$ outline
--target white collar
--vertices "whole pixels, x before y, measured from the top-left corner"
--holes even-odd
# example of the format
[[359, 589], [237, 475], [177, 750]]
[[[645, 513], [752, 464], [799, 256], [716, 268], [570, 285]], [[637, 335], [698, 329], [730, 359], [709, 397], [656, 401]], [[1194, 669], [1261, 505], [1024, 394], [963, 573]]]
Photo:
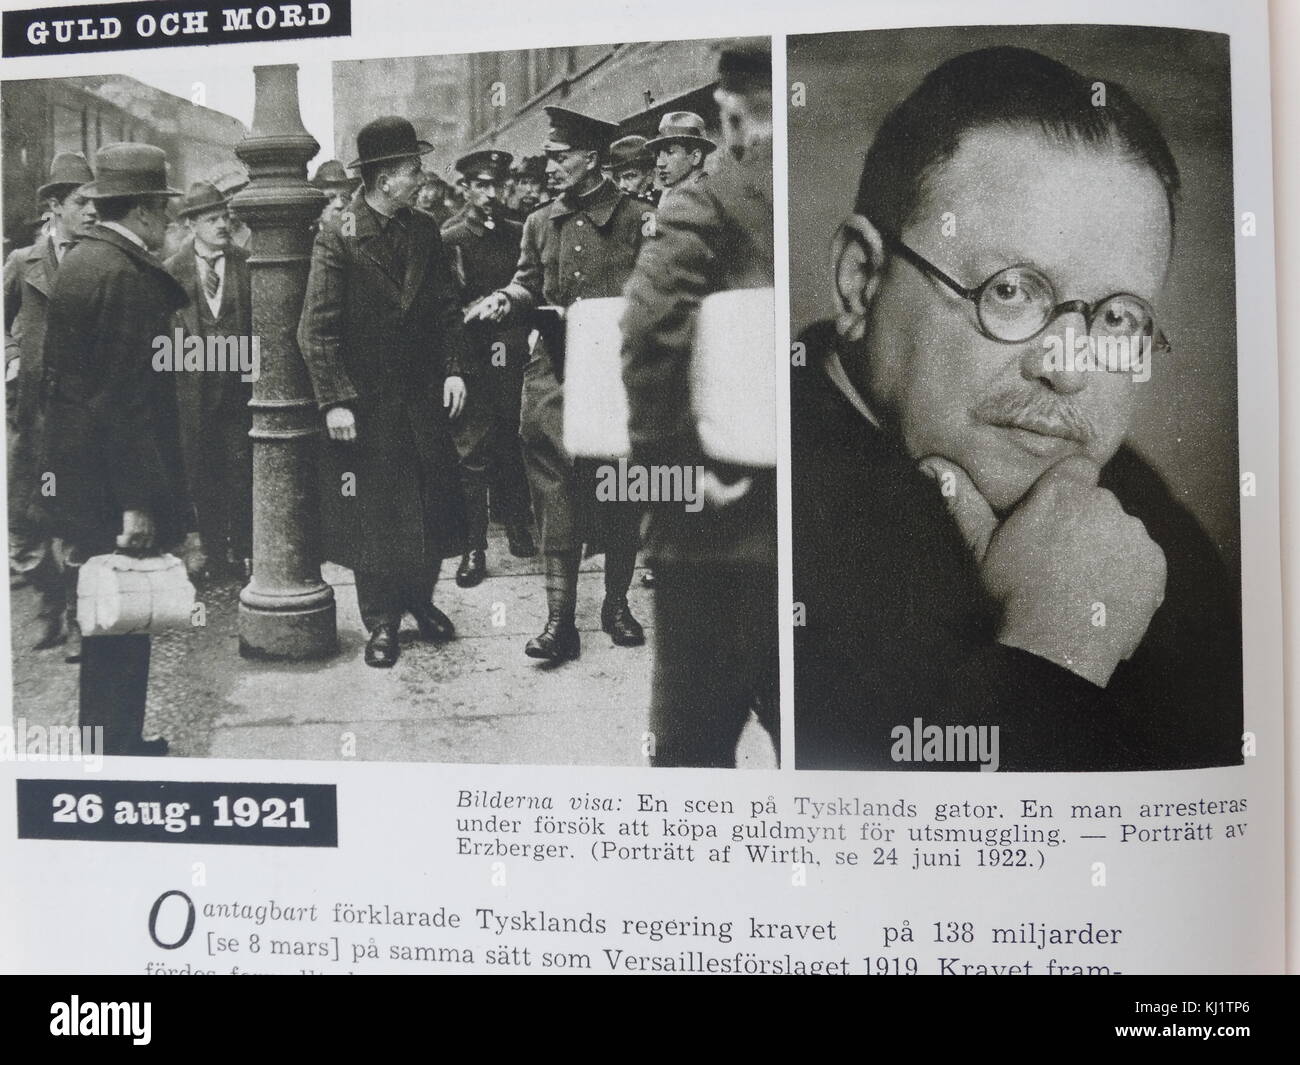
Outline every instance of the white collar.
[[100, 221], [100, 225], [115, 232], [124, 237], [143, 250], [148, 251], [148, 248], [144, 241], [135, 233], [119, 223], [115, 221]]
[[838, 352], [832, 352], [825, 361], [826, 372], [831, 381], [857, 411], [878, 430], [883, 427], [860, 394], [850, 381], [844, 368]]

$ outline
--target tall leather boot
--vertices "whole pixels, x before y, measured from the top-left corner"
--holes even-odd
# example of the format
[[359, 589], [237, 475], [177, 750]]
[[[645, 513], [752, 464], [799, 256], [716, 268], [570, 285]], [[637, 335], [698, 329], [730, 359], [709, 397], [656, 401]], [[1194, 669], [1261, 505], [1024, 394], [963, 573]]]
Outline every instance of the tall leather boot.
[[548, 609], [548, 620], [542, 632], [527, 643], [525, 650], [526, 656], [557, 662], [578, 658], [580, 653], [580, 640], [575, 621], [578, 566], [580, 559], [578, 550], [545, 554], [545, 581]]
[[635, 566], [637, 548], [624, 546], [607, 549], [605, 557], [605, 595], [601, 613], [602, 628], [618, 646], [637, 646], [645, 643], [644, 629], [631, 612], [627, 599], [627, 594]]

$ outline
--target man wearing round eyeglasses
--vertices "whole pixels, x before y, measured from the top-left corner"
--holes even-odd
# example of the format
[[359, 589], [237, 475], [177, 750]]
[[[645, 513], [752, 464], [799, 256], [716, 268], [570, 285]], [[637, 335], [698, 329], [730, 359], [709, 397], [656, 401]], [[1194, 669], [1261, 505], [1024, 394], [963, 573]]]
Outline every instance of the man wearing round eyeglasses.
[[[1094, 81], [1030, 50], [994, 47], [956, 57], [937, 68], [887, 117], [866, 157], [855, 206], [834, 241], [837, 319], [806, 332], [807, 365], [793, 370], [794, 595], [807, 623], [796, 628], [796, 757], [800, 768], [995, 768], [1023, 770], [1176, 768], [1240, 763], [1241, 724], [1239, 601], [1215, 547], [1156, 472], [1126, 442], [1139, 400], [1172, 370], [1155, 315], [1172, 252], [1178, 165], [1153, 119], [1116, 84], [1098, 106]], [[989, 759], [917, 758], [926, 725], [998, 729]]]

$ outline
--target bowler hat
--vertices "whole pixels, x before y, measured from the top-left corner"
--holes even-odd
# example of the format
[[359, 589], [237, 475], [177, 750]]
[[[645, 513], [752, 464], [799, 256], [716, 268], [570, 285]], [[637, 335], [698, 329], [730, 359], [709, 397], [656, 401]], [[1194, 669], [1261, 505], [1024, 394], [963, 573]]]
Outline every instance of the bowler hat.
[[550, 126], [547, 137], [542, 146], [544, 151], [563, 151], [572, 149], [597, 150], [603, 154], [619, 131], [618, 125], [557, 106], [546, 106], [544, 109], [550, 121]]
[[41, 201], [53, 196], [61, 198], [74, 188], [84, 185], [94, 180], [94, 176], [84, 157], [80, 153], [64, 152], [55, 155], [52, 161], [48, 181], [37, 190], [37, 199]]
[[356, 183], [355, 179], [348, 175], [342, 163], [338, 160], [330, 159], [321, 163], [310, 182], [312, 186], [323, 191], [328, 189], [339, 188], [352, 189]]
[[434, 150], [433, 145], [423, 140], [417, 140], [413, 125], [407, 119], [397, 116], [383, 116], [368, 123], [357, 133], [357, 149], [358, 157], [347, 165], [347, 169], [354, 170], [368, 164], [424, 155]]
[[197, 181], [192, 183], [176, 210], [177, 217], [182, 218], [193, 216], [217, 208], [224, 208], [229, 201], [212, 182], [204, 181]]
[[468, 180], [478, 177], [486, 177], [495, 181], [502, 181], [508, 176], [510, 165], [513, 160], [511, 153], [495, 149], [484, 149], [467, 154], [455, 162], [454, 169], [464, 178]]
[[705, 128], [704, 120], [696, 113], [685, 111], [665, 113], [661, 119], [657, 137], [648, 141], [645, 148], [654, 152], [675, 143], [681, 143], [688, 147], [701, 149], [707, 154], [717, 148], [716, 143], [704, 136]]
[[149, 144], [120, 142], [103, 146], [96, 152], [94, 167], [96, 179], [82, 189], [82, 194], [91, 199], [102, 199], [141, 196], [182, 196], [181, 192], [168, 186], [166, 176], [166, 155], [162, 149]]
[[637, 167], [643, 169], [651, 169], [654, 165], [654, 155], [647, 147], [648, 142], [645, 137], [633, 134], [614, 141], [609, 148], [610, 168], [615, 171], [629, 167]]

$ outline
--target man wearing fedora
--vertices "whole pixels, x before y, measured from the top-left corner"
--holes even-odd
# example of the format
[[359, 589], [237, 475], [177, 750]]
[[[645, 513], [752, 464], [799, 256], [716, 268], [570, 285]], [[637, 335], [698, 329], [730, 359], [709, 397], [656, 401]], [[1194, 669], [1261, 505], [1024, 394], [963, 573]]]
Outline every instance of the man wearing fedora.
[[[523, 368], [527, 360], [527, 330], [520, 324], [498, 325], [477, 319], [466, 326], [470, 348], [466, 409], [454, 428], [465, 492], [468, 524], [467, 548], [455, 577], [460, 587], [474, 587], [485, 578], [490, 489], [492, 512], [505, 526], [510, 553], [520, 558], [537, 554], [529, 527], [531, 510], [519, 439], [519, 426]], [[454, 164], [468, 203], [465, 213], [441, 231], [462, 285], [462, 303], [469, 305], [510, 282], [519, 254], [522, 225], [506, 217], [500, 196], [512, 157], [508, 152], [488, 148], [468, 154]]]
[[356, 181], [348, 175], [340, 160], [330, 159], [321, 163], [310, 181], [311, 185], [328, 197], [317, 224], [336, 218], [346, 208], [356, 187]]
[[438, 643], [454, 636], [454, 624], [430, 602], [442, 559], [462, 554], [465, 539], [464, 502], [451, 426], [462, 412], [467, 392], [462, 374], [467, 354], [458, 290], [435, 220], [413, 207], [424, 178], [420, 157], [433, 150], [404, 118], [376, 118], [357, 133], [358, 157], [348, 167], [361, 173], [362, 185], [338, 218], [322, 223], [314, 245], [298, 339], [327, 431], [323, 442], [321, 503], [325, 558], [354, 570], [360, 613], [369, 633], [364, 661], [374, 667], [390, 667], [399, 659], [398, 633], [403, 613], [412, 613], [423, 638]]
[[39, 595], [38, 619], [41, 628], [34, 649], [44, 649], [67, 643], [65, 657], [74, 662], [79, 655], [79, 641], [66, 590], [67, 578], [58, 545], [31, 524], [26, 513], [40, 473], [35, 460], [41, 429], [39, 391], [43, 373], [43, 348], [51, 290], [65, 255], [98, 219], [94, 205], [79, 189], [94, 177], [83, 155], [63, 152], [53, 158], [48, 181], [38, 189], [38, 200], [50, 219], [32, 246], [13, 251], [4, 267], [4, 319], [5, 327], [7, 407], [9, 427], [9, 512], [11, 573], [23, 575]]
[[647, 147], [648, 142], [645, 137], [633, 134], [616, 140], [610, 145], [609, 154], [612, 179], [621, 191], [628, 195], [648, 203], [652, 206], [657, 206], [662, 192], [655, 187], [656, 166], [655, 154]]
[[[169, 334], [173, 313], [186, 303], [186, 294], [152, 252], [162, 246], [168, 222], [167, 203], [180, 193], [167, 185], [165, 152], [145, 143], [120, 143], [103, 146], [95, 157], [95, 180], [80, 191], [95, 203], [100, 219], [65, 256], [52, 289], [45, 341], [42, 398], [45, 423], [39, 468], [52, 474], [53, 492], [34, 495], [34, 507], [50, 532], [69, 544], [69, 561], [78, 565], [93, 556], [113, 552], [156, 553], [177, 544], [193, 527], [181, 457], [173, 374], [154, 372], [155, 339]], [[85, 636], [82, 649], [79, 724], [103, 727], [103, 752], [120, 755], [165, 755], [166, 740], [142, 738], [150, 657], [149, 635]]]
[[[236, 369], [181, 372], [176, 383], [182, 455], [199, 531], [185, 559], [192, 575], [245, 577], [251, 555], [252, 492], [251, 411], [252, 386]], [[210, 181], [193, 182], [176, 211], [192, 238], [163, 264], [186, 292], [189, 303], [177, 312], [177, 325], [186, 341], [193, 338], [226, 340], [228, 351], [238, 354], [238, 342], [252, 343], [251, 282], [247, 252], [233, 243], [229, 200]]]
[[[644, 644], [644, 631], [628, 606], [627, 595], [636, 560], [639, 515], [633, 503], [596, 501], [595, 462], [576, 461], [563, 447], [564, 389], [564, 340], [559, 323], [541, 321], [533, 358], [524, 371], [521, 423], [525, 462], [534, 506], [538, 514], [545, 564], [548, 617], [544, 630], [526, 645], [525, 654], [556, 663], [578, 657], [581, 646], [575, 620], [578, 569], [583, 545], [599, 545], [605, 551], [604, 596], [600, 622], [617, 646]], [[548, 181], [559, 197], [525, 221], [519, 263], [511, 282], [479, 303], [470, 315], [492, 321], [519, 320], [540, 306], [567, 308], [581, 299], [619, 296], [633, 268], [651, 208], [623, 194], [601, 175], [601, 165], [618, 126], [561, 107], [547, 106], [551, 129], [542, 147], [548, 158]]]
[[656, 179], [664, 197], [705, 179], [705, 160], [716, 148], [716, 144], [705, 136], [704, 120], [692, 111], [667, 112], [661, 119], [657, 136], [647, 142], [646, 149], [654, 154]]

